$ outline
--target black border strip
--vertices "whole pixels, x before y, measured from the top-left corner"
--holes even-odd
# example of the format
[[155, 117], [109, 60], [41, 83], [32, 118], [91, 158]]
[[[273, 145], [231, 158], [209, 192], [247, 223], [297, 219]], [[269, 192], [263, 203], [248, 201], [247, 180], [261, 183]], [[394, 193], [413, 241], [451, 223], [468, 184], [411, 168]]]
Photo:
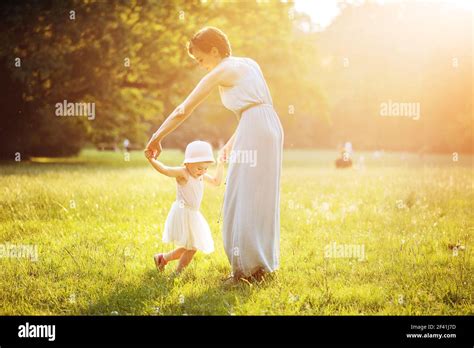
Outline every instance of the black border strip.
[[[286, 344], [293, 345], [298, 343], [321, 344], [383, 344], [422, 346], [448, 345], [453, 346], [463, 345], [471, 347], [474, 342], [474, 323], [473, 316], [356, 316], [328, 316], [324, 317], [308, 316], [245, 316], [177, 316], [173, 317], [153, 316], [81, 316], [77, 317], [67, 316], [0, 316], [0, 348], [7, 348], [15, 345], [36, 344], [46, 345], [71, 344], [98, 344], [102, 345], [113, 344], [150, 344], [159, 345], [179, 342], [183, 344], [224, 344], [223, 339], [228, 338], [227, 343], [258, 344]], [[19, 326], [27, 323], [37, 325], [55, 325], [55, 341], [51, 342], [46, 338], [18, 338]], [[457, 338], [406, 338], [409, 333], [455, 333]], [[411, 325], [433, 325], [432, 329], [421, 331], [412, 328]]]

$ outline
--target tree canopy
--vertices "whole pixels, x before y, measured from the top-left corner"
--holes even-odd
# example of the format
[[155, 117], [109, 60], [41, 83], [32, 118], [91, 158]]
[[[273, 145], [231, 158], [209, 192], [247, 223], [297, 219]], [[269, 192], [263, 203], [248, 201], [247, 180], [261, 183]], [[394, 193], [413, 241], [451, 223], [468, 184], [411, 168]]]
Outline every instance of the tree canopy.
[[[98, 1], [94, 0], [72, 1], [47, 0], [25, 2], [5, 1], [0, 6], [1, 23], [0, 60], [1, 84], [0, 102], [2, 111], [0, 158], [12, 158], [16, 152], [24, 156], [64, 156], [76, 154], [87, 142], [97, 146], [121, 143], [126, 137], [135, 147], [141, 147], [171, 111], [188, 95], [204, 73], [187, 53], [185, 45], [196, 31], [207, 25], [219, 27], [229, 36], [234, 56], [250, 56], [259, 63], [268, 82], [276, 109], [285, 128], [285, 147], [333, 147], [343, 140], [351, 140], [360, 148], [383, 148], [399, 150], [418, 150], [423, 147], [436, 151], [472, 151], [472, 66], [465, 63], [472, 55], [469, 35], [464, 32], [470, 22], [464, 14], [439, 19], [434, 6], [407, 3], [402, 25], [397, 16], [400, 5], [380, 5], [346, 6], [332, 25], [321, 33], [303, 30], [310, 17], [295, 11], [291, 1]], [[165, 146], [180, 147], [197, 137], [216, 143], [227, 140], [236, 125], [235, 116], [223, 107], [216, 90], [173, 135], [166, 139]], [[381, 100], [419, 100], [424, 114], [419, 123], [399, 119], [387, 120], [378, 116]], [[56, 105], [66, 101], [72, 103], [95, 103], [95, 117], [56, 117]], [[445, 34], [440, 36], [421, 28], [416, 21], [415, 13], [423, 13], [427, 22]], [[458, 57], [458, 68], [452, 68], [453, 57]], [[349, 61], [349, 69], [343, 62]]]

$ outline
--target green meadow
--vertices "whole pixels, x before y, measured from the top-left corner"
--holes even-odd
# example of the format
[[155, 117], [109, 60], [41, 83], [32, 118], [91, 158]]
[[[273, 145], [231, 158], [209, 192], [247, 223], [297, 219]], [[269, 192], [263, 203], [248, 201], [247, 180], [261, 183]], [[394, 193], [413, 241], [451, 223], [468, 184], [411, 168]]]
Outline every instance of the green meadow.
[[[0, 315], [462, 315], [474, 313], [473, 298], [473, 157], [461, 154], [455, 159], [450, 155], [424, 155], [387, 153], [376, 156], [372, 153], [358, 153], [355, 157], [356, 167], [344, 170], [335, 170], [333, 163], [338, 153], [327, 151], [285, 150], [281, 186], [281, 268], [262, 282], [225, 288], [221, 281], [231, 272], [222, 245], [219, 217], [225, 186], [215, 187], [207, 186], [201, 210], [212, 230], [216, 251], [208, 256], [198, 252], [188, 269], [178, 276], [173, 273], [176, 263], [170, 263], [162, 274], [156, 270], [152, 257], [155, 253], [169, 250], [172, 246], [161, 243], [162, 228], [176, 191], [175, 181], [154, 171], [140, 152], [131, 152], [128, 159], [123, 153], [101, 152], [88, 149], [75, 158], [60, 159], [36, 158], [30, 161], [0, 163], [0, 245], [4, 246], [0, 264]], [[32, 245], [37, 247], [37, 260], [7, 253], [8, 246]], [[180, 163], [184, 155], [176, 150], [165, 150], [159, 160], [171, 165]]]

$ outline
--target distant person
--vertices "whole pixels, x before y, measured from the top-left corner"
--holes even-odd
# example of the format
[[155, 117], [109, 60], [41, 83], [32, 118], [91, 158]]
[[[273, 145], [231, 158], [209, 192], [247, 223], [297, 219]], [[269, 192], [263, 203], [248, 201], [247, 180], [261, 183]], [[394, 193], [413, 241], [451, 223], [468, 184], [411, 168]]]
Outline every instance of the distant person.
[[128, 139], [125, 139], [123, 143], [124, 149], [127, 152], [129, 152], [130, 142]]
[[352, 151], [353, 153], [352, 144], [351, 142], [346, 142], [344, 145], [344, 151], [346, 151], [348, 153], [351, 158], [352, 156]]
[[348, 168], [352, 167], [352, 154], [353, 150], [352, 149], [352, 145], [350, 142], [346, 142], [340, 151], [341, 155], [341, 157], [337, 159], [336, 158], [335, 164], [336, 168]]

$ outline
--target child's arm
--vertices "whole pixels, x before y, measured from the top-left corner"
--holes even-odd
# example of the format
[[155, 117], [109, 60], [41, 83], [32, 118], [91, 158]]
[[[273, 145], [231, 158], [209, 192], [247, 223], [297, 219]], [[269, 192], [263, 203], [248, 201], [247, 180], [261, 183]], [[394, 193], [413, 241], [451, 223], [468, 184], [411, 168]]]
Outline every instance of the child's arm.
[[219, 157], [218, 161], [216, 174], [213, 176], [210, 175], [206, 173], [204, 176], [205, 181], [215, 186], [220, 186], [222, 181], [223, 175], [223, 162], [222, 162]]
[[181, 177], [185, 177], [184, 168], [182, 167], [170, 167], [165, 165], [159, 161], [153, 158], [152, 155], [151, 151], [147, 150], [146, 149], [145, 154], [145, 155], [150, 163], [156, 170], [162, 174], [167, 176], [176, 178]]

